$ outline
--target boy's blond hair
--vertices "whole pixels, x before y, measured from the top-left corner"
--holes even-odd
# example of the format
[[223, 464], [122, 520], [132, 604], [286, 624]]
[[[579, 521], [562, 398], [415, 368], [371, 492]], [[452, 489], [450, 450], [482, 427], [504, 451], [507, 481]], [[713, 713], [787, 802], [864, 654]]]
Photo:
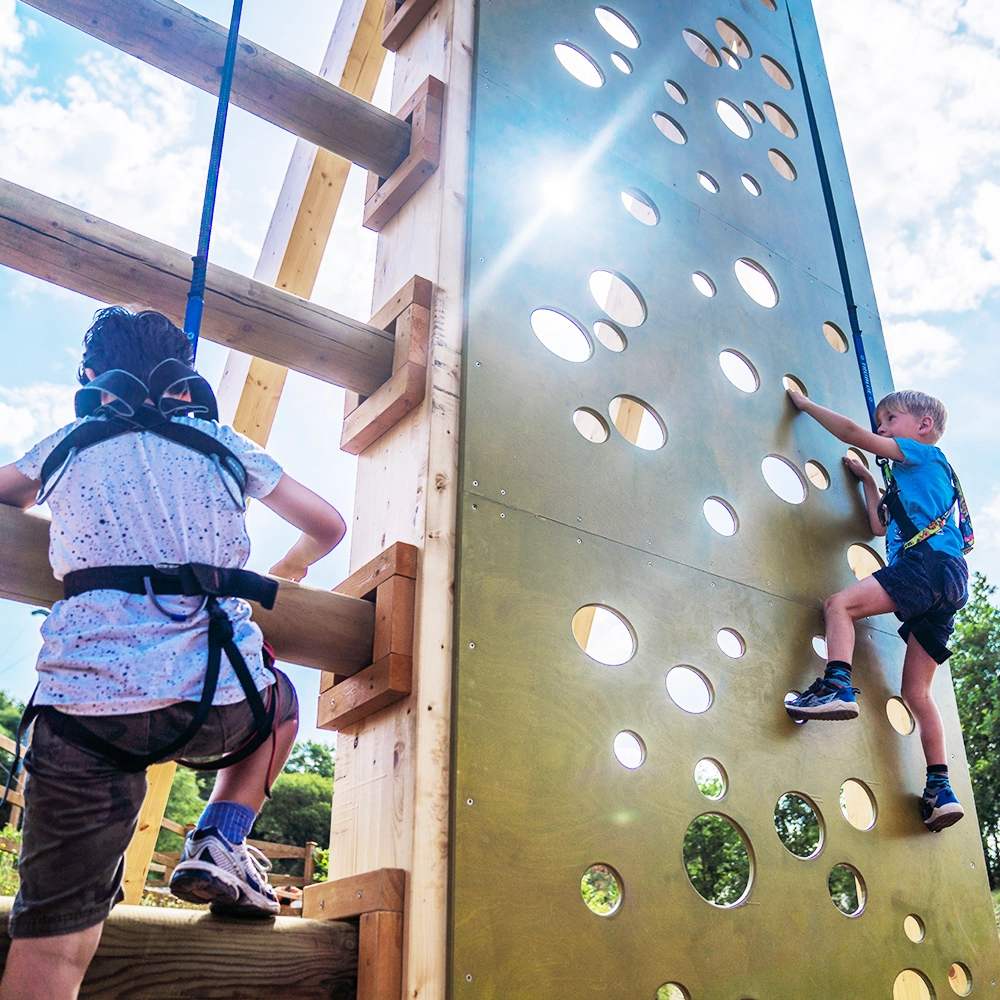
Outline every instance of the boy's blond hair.
[[935, 444], [944, 433], [948, 417], [946, 408], [940, 400], [928, 394], [914, 390], [904, 390], [893, 392], [884, 397], [878, 404], [875, 411], [876, 422], [880, 415], [888, 412], [905, 413], [921, 418], [927, 415], [933, 419], [934, 429], [928, 440]]

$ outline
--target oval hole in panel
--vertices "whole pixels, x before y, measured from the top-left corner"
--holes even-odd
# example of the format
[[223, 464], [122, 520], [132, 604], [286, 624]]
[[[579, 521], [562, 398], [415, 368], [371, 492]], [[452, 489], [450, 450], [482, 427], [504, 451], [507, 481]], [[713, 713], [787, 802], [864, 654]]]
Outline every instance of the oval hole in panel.
[[622, 901], [622, 883], [617, 871], [605, 864], [596, 864], [588, 867], [581, 880], [581, 894], [586, 905], [594, 913], [600, 916], [609, 916], [616, 912]]
[[893, 984], [893, 1000], [934, 1000], [934, 993], [929, 981], [923, 973], [915, 969], [906, 969], [899, 973]]
[[948, 982], [953, 992], [960, 996], [966, 996], [971, 993], [973, 984], [971, 972], [965, 964], [957, 962], [949, 966], [948, 975]]
[[865, 453], [853, 447], [846, 450], [845, 457], [852, 459], [861, 463], [866, 468], [870, 468], [869, 461]]
[[638, 327], [645, 321], [647, 313], [645, 303], [637, 288], [627, 279], [620, 275], [610, 271], [598, 270], [592, 273], [589, 280], [590, 291], [597, 305], [612, 319], [625, 326]]
[[714, 177], [705, 171], [698, 171], [697, 178], [699, 183], [707, 192], [714, 194], [719, 192], [720, 186]]
[[761, 465], [762, 474], [769, 488], [781, 499], [787, 503], [797, 505], [803, 503], [806, 498], [806, 487], [801, 475], [792, 463], [780, 456], [770, 455], [764, 458]]
[[877, 571], [885, 566], [883, 559], [870, 547], [861, 543], [853, 543], [848, 550], [848, 563], [852, 572], [859, 581], [867, 578]]
[[588, 441], [599, 444], [607, 441], [610, 433], [607, 422], [595, 411], [589, 408], [579, 408], [574, 411], [572, 418], [574, 425], [579, 433]]
[[888, 720], [896, 732], [904, 736], [911, 735], [915, 729], [915, 721], [902, 699], [894, 696], [889, 699], [886, 704], [886, 713]]
[[616, 51], [612, 53], [610, 57], [613, 65], [622, 73], [626, 75], [631, 75], [633, 68], [632, 64], [628, 58], [622, 53]]
[[729, 130], [742, 139], [749, 139], [752, 134], [752, 127], [746, 115], [732, 102], [726, 99], [721, 98], [716, 101], [717, 114]]
[[632, 444], [642, 449], [652, 451], [663, 447], [667, 439], [667, 431], [660, 417], [644, 402], [634, 397], [622, 395], [614, 398], [609, 405], [609, 412], [615, 428]]
[[926, 929], [923, 920], [916, 914], [909, 914], [904, 919], [903, 926], [905, 935], [914, 943], [922, 943], [926, 934]]
[[783, 153], [779, 150], [773, 148], [768, 151], [768, 157], [771, 164], [777, 173], [784, 179], [788, 181], [794, 181], [797, 177], [797, 172], [791, 160]]
[[666, 674], [666, 688], [669, 696], [680, 709], [691, 714], [702, 714], [710, 708], [714, 697], [711, 686], [705, 676], [695, 668], [685, 665], [672, 667]]
[[728, 785], [728, 781], [725, 771], [718, 762], [710, 758], [704, 758], [697, 763], [694, 770], [694, 780], [700, 792], [707, 798], [714, 800], [719, 800], [725, 795]]
[[721, 62], [719, 54], [707, 38], [692, 29], [685, 29], [682, 34], [687, 45], [696, 56], [712, 68], [717, 68], [721, 66]]
[[634, 631], [625, 618], [616, 611], [604, 605], [587, 605], [577, 610], [572, 621], [572, 630], [578, 644], [588, 657], [603, 664], [617, 666], [628, 662], [636, 651], [636, 641]]
[[652, 198], [637, 188], [630, 187], [621, 191], [621, 200], [627, 211], [636, 219], [645, 225], [651, 227], [658, 224], [660, 217], [658, 209]]
[[748, 842], [744, 834], [729, 818], [717, 813], [709, 813], [698, 817], [689, 826], [683, 841], [683, 857], [688, 876], [694, 888], [702, 898], [716, 906], [729, 907], [737, 905], [745, 899], [749, 892], [752, 880], [752, 864]]
[[658, 988], [656, 995], [655, 1000], [690, 1000], [690, 995], [686, 988], [679, 984], [674, 982], [670, 982], [664, 984]]
[[724, 46], [720, 50], [720, 55], [727, 66], [732, 69], [737, 70], [742, 69], [742, 64], [738, 56], [730, 49]]
[[719, 356], [720, 367], [728, 380], [736, 387], [746, 393], [752, 393], [760, 387], [760, 378], [755, 368], [743, 355], [736, 351], [727, 349], [721, 352]]
[[767, 54], [760, 57], [760, 62], [765, 71], [773, 81], [786, 90], [792, 90], [794, 85], [790, 76], [783, 66], [775, 59]]
[[791, 374], [787, 374], [782, 377], [782, 386], [787, 391], [796, 391], [808, 397], [808, 392], [803, 382], [795, 376]]
[[665, 113], [657, 111], [652, 115], [652, 119], [658, 130], [667, 138], [671, 141], [677, 144], [683, 144], [687, 142], [687, 136], [684, 130], [677, 121]]
[[764, 114], [757, 105], [750, 101], [743, 101], [743, 108], [746, 113], [752, 120], [758, 124], [762, 124], [766, 121]]
[[683, 105], [688, 104], [688, 98], [684, 89], [676, 82], [672, 80], [668, 80], [664, 82], [664, 87], [668, 95], [677, 103]]
[[745, 173], [741, 175], [741, 181], [746, 191], [754, 197], [760, 196], [762, 190], [760, 184], [752, 175]]
[[840, 804], [843, 815], [854, 828], [863, 831], [871, 830], [875, 825], [877, 817], [877, 806], [875, 798], [869, 787], [863, 782], [858, 779], [851, 778], [846, 780], [841, 787], [840, 794]]
[[847, 353], [849, 347], [847, 338], [843, 331], [834, 323], [828, 321], [823, 323], [822, 329], [827, 342], [839, 353]]
[[824, 661], [828, 659], [828, 649], [826, 640], [824, 636], [817, 635], [812, 637], [811, 644], [814, 651]]
[[765, 6], [769, 11], [774, 12], [778, 9], [776, 0], [760, 0], [763, 6]]
[[866, 889], [864, 881], [860, 873], [852, 866], [845, 864], [839, 864], [831, 870], [828, 880], [828, 887], [831, 899], [839, 911], [851, 917], [860, 915], [864, 908], [866, 900]]
[[599, 342], [608, 349], [616, 353], [622, 353], [627, 348], [627, 339], [624, 334], [615, 324], [605, 320], [600, 320], [594, 323], [594, 333]]
[[718, 18], [715, 23], [716, 29], [719, 35], [728, 47], [743, 58], [750, 58], [752, 52], [749, 42], [741, 30], [732, 22], [723, 18]]
[[703, 272], [696, 272], [692, 274], [692, 281], [695, 287], [700, 293], [706, 297], [713, 297], [716, 293], [717, 289], [713, 281]]
[[554, 47], [554, 52], [562, 66], [579, 81], [592, 88], [599, 88], [604, 84], [605, 80], [604, 74], [594, 59], [581, 48], [566, 42], [559, 42]]
[[814, 460], [808, 460], [805, 465], [806, 474], [809, 480], [817, 489], [824, 490], [828, 488], [830, 484], [830, 478], [824, 466]]
[[593, 346], [588, 335], [577, 322], [565, 314], [550, 308], [539, 308], [531, 313], [530, 322], [534, 334], [544, 347], [564, 360], [579, 363], [587, 361], [593, 353]]
[[601, 5], [595, 8], [595, 15], [600, 25], [614, 40], [630, 49], [637, 49], [640, 44], [640, 38], [636, 29], [622, 14], [610, 7]]
[[748, 296], [760, 305], [766, 308], [772, 308], [777, 304], [779, 296], [777, 286], [767, 271], [758, 263], [748, 258], [741, 258], [734, 263], [734, 271], [741, 286]]
[[746, 646], [743, 637], [733, 629], [725, 628], [718, 631], [717, 636], [717, 643], [721, 651], [728, 657], [734, 659], [740, 658], [745, 654]]
[[787, 113], [782, 108], [771, 102], [765, 102], [763, 108], [765, 114], [768, 120], [777, 130], [787, 137], [793, 139], [797, 138], [798, 134], [798, 130], [796, 125]]
[[710, 497], [703, 503], [703, 513], [712, 529], [725, 536], [733, 536], [738, 529], [738, 520], [735, 510], [725, 501], [717, 497]]
[[779, 839], [787, 850], [796, 857], [804, 860], [816, 857], [822, 848], [823, 836], [822, 824], [819, 813], [812, 801], [800, 793], [790, 792], [780, 796], [775, 808], [774, 817], [775, 829]]
[[613, 750], [616, 758], [621, 765], [629, 769], [636, 769], [641, 766], [644, 761], [646, 752], [644, 743], [638, 735], [631, 731], [622, 731], [617, 734], [613, 743]]
[[[801, 696], [801, 692], [795, 691], [790, 691], [785, 694], [783, 701], [786, 704]], [[791, 719], [797, 725], [804, 724], [805, 720], [801, 719]]]

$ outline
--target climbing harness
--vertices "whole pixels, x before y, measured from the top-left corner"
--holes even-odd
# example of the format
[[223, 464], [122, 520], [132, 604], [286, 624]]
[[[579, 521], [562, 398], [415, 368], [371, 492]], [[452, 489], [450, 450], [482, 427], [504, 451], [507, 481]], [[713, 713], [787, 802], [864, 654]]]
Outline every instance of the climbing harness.
[[234, 0], [227, 42], [225, 58], [221, 73], [220, 88], [196, 255], [192, 258], [193, 270], [184, 323], [184, 330], [192, 344], [194, 358], [196, 355], [203, 309], [209, 249], [227, 117], [238, 42], [243, 0]]
[[891, 520], [898, 526], [901, 537], [905, 539], [902, 549], [908, 551], [920, 545], [939, 532], [946, 526], [956, 505], [959, 510], [959, 526], [963, 539], [963, 553], [971, 552], [975, 540], [969, 511], [959, 479], [949, 464], [949, 468], [955, 492], [952, 503], [946, 511], [922, 529], [918, 529], [906, 511], [896, 480], [888, 463], [883, 468], [887, 486], [878, 507], [878, 515], [881, 525], [888, 527]]

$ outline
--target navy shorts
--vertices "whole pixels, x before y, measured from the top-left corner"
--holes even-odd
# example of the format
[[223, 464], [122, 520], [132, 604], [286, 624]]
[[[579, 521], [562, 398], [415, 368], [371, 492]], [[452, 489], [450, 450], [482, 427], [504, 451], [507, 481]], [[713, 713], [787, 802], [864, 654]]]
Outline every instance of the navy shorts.
[[923, 649], [938, 663], [943, 663], [951, 655], [947, 643], [954, 630], [954, 614], [966, 604], [968, 597], [968, 569], [964, 558], [946, 555], [923, 545], [903, 554], [888, 566], [872, 574], [896, 605], [896, 616], [904, 623], [897, 632], [905, 642], [912, 634]]

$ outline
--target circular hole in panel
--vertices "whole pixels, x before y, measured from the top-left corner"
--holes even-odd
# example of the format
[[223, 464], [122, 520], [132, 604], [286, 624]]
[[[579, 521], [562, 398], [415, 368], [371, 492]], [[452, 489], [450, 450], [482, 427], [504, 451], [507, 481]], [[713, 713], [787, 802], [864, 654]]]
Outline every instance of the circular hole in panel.
[[728, 781], [725, 771], [718, 762], [710, 758], [705, 758], [697, 762], [694, 771], [694, 780], [700, 792], [706, 797], [713, 800], [720, 800], [727, 791]]
[[712, 44], [701, 34], [691, 29], [685, 29], [682, 34], [687, 45], [696, 56], [712, 68], [717, 68], [722, 64], [718, 53]]
[[710, 497], [703, 503], [703, 513], [712, 529], [725, 536], [733, 536], [738, 529], [738, 519], [735, 511], [727, 502], [717, 497]]
[[749, 139], [752, 134], [752, 127], [746, 115], [732, 102], [726, 99], [721, 98], [716, 101], [717, 114], [729, 130], [742, 139]]
[[909, 914], [904, 919], [903, 925], [904, 931], [909, 940], [915, 943], [919, 943], [923, 941], [926, 934], [926, 929], [922, 918], [915, 914]]
[[808, 397], [808, 392], [803, 382], [795, 376], [790, 374], [787, 374], [782, 377], [782, 386], [787, 391], [796, 391]]
[[741, 57], [748, 58], [753, 54], [745, 34], [732, 22], [723, 18], [718, 18], [715, 23], [716, 29], [719, 35], [728, 47]]
[[659, 987], [656, 993], [655, 1000], [690, 1000], [690, 995], [686, 988], [677, 983], [672, 982], [666, 983]]
[[630, 49], [637, 49], [640, 44], [640, 38], [634, 26], [622, 15], [618, 11], [606, 6], [598, 6], [595, 10], [595, 15], [600, 25], [614, 40]]
[[622, 731], [617, 734], [613, 743], [613, 748], [616, 759], [625, 767], [629, 769], [637, 769], [644, 761], [646, 752], [644, 743], [638, 735], [630, 731]]
[[735, 70], [738, 70], [742, 68], [742, 63], [736, 54], [727, 47], [722, 47], [720, 50], [720, 54], [726, 65]]
[[668, 80], [664, 82], [664, 87], [668, 95], [677, 103], [683, 105], [688, 102], [687, 94], [679, 84], [672, 80]]
[[734, 263], [734, 270], [737, 278], [744, 291], [756, 302], [766, 308], [772, 308], [778, 303], [778, 290], [773, 280], [767, 271], [758, 263], [748, 258], [741, 258]]
[[692, 281], [696, 289], [703, 295], [707, 297], [713, 297], [716, 293], [716, 287], [713, 281], [707, 275], [702, 272], [696, 272], [692, 274]]
[[750, 101], [743, 101], [743, 108], [749, 117], [758, 124], [762, 124], [766, 121], [764, 114], [757, 105]]
[[837, 325], [831, 322], [824, 322], [822, 327], [824, 335], [828, 343], [839, 353], [847, 353], [849, 347], [847, 337]]
[[877, 818], [877, 805], [873, 794], [868, 786], [864, 782], [852, 778], [845, 781], [841, 787], [840, 794], [840, 804], [843, 815], [854, 828], [863, 831], [871, 830], [874, 826]]
[[847, 449], [845, 453], [845, 457], [852, 459], [861, 463], [866, 468], [870, 468], [869, 461], [866, 455], [858, 449], [852, 447]]
[[718, 183], [713, 176], [704, 171], [698, 171], [697, 176], [700, 185], [707, 191], [714, 194], [718, 192], [720, 188]]
[[819, 855], [822, 845], [823, 835], [822, 826], [818, 811], [812, 801], [799, 793], [789, 792], [780, 797], [775, 807], [774, 822], [778, 838], [789, 852], [800, 859], [809, 859]]
[[[801, 695], [801, 692], [795, 691], [788, 691], [784, 697], [784, 703], [787, 704]], [[798, 725], [804, 724], [805, 720], [801, 719], [792, 719]]]
[[632, 444], [644, 450], [657, 450], [667, 442], [667, 432], [665, 426], [659, 416], [646, 404], [637, 398], [623, 395], [614, 398], [609, 405], [609, 411], [615, 428]]
[[564, 360], [577, 363], [587, 361], [593, 353], [593, 347], [588, 335], [578, 323], [565, 314], [549, 308], [542, 308], [532, 311], [530, 318], [531, 326], [534, 333], [543, 346]]
[[971, 992], [973, 983], [971, 973], [967, 966], [959, 962], [955, 962], [949, 967], [948, 974], [948, 982], [953, 992], [960, 996], [968, 996]]
[[633, 71], [633, 67], [631, 62], [623, 53], [617, 52], [613, 52], [610, 57], [613, 65], [621, 72], [626, 75], [630, 75]]
[[759, 376], [755, 368], [742, 354], [732, 350], [725, 350], [720, 353], [719, 358], [720, 367], [728, 380], [741, 391], [751, 393], [757, 390], [760, 384]]
[[788, 90], [792, 90], [794, 85], [790, 76], [783, 66], [775, 59], [767, 54], [760, 57], [760, 62], [765, 71], [771, 79], [784, 89]]
[[572, 628], [575, 639], [589, 658], [606, 665], [622, 665], [632, 658], [636, 649], [636, 639], [630, 624], [619, 613], [604, 605], [587, 605], [577, 610], [572, 621]]
[[850, 865], [844, 864], [839, 864], [831, 870], [828, 880], [828, 887], [831, 898], [837, 909], [848, 916], [857, 916], [863, 911], [866, 900], [866, 889], [864, 881], [860, 873]]
[[818, 462], [814, 460], [808, 460], [805, 465], [806, 474], [809, 480], [817, 489], [824, 490], [828, 488], [830, 484], [830, 478], [825, 468]]
[[736, 659], [742, 657], [747, 649], [743, 637], [733, 629], [725, 628], [718, 631], [717, 636], [717, 643], [721, 651], [730, 658]]
[[812, 637], [811, 644], [814, 651], [824, 661], [828, 659], [828, 649], [825, 637], [818, 635]]
[[800, 473], [788, 460], [776, 455], [769, 455], [764, 458], [761, 464], [761, 470], [768, 487], [781, 499], [790, 504], [797, 505], [803, 503], [806, 497], [806, 487]]
[[616, 353], [622, 353], [627, 348], [627, 339], [624, 334], [615, 324], [605, 320], [600, 320], [594, 323], [594, 333], [600, 343], [608, 349]]
[[575, 410], [572, 417], [574, 425], [580, 434], [587, 440], [593, 443], [604, 443], [610, 435], [610, 430], [605, 420], [594, 410], [587, 408], [580, 408]]
[[687, 136], [685, 132], [678, 122], [668, 115], [662, 112], [655, 112], [652, 116], [653, 121], [659, 131], [667, 138], [671, 141], [677, 144], [683, 144], [687, 142]]
[[934, 1000], [935, 995], [930, 982], [924, 974], [918, 970], [912, 969], [906, 969], [899, 973], [893, 984], [893, 1000]]
[[886, 715], [894, 730], [901, 735], [907, 736], [913, 733], [915, 729], [915, 722], [904, 702], [898, 696], [889, 698], [886, 704]]
[[771, 102], [765, 102], [763, 107], [766, 117], [777, 130], [787, 137], [793, 139], [798, 137], [798, 130], [796, 125], [787, 113], [782, 108]]
[[584, 902], [593, 913], [602, 916], [609, 916], [616, 912], [622, 902], [622, 883], [617, 871], [605, 864], [594, 864], [587, 869], [581, 880], [581, 891]]
[[686, 665], [672, 667], [666, 674], [666, 688], [670, 697], [679, 708], [691, 714], [702, 714], [708, 710], [713, 700], [713, 690], [703, 674], [694, 668]]
[[746, 191], [753, 196], [756, 197], [760, 196], [761, 192], [761, 187], [758, 181], [751, 175], [745, 173], [741, 175], [741, 181]]
[[683, 841], [683, 857], [688, 876], [694, 888], [706, 901], [721, 907], [735, 906], [747, 897], [751, 884], [752, 866], [748, 843], [742, 831], [727, 817], [714, 813], [708, 813], [696, 818], [689, 826]]
[[784, 179], [788, 181], [794, 181], [797, 177], [797, 172], [791, 160], [784, 153], [773, 148], [768, 151], [768, 158], [776, 172]]
[[604, 74], [594, 59], [578, 47], [566, 42], [559, 42], [554, 47], [554, 51], [559, 61], [566, 70], [579, 81], [592, 88], [599, 88], [604, 84], [605, 80]]
[[660, 218], [658, 209], [652, 198], [637, 188], [625, 188], [621, 193], [621, 200], [627, 211], [636, 219], [645, 225], [651, 227], [657, 225]]
[[625, 326], [636, 327], [642, 324], [646, 318], [646, 307], [642, 296], [632, 283], [622, 276], [610, 271], [599, 270], [592, 273], [589, 280], [590, 291], [597, 305], [612, 319]]
[[760, 0], [763, 6], [764, 6], [770, 11], [774, 12], [778, 9], [776, 0]]
[[852, 572], [859, 581], [867, 578], [886, 565], [881, 557], [870, 547], [861, 543], [853, 543], [848, 550], [848, 563]]

